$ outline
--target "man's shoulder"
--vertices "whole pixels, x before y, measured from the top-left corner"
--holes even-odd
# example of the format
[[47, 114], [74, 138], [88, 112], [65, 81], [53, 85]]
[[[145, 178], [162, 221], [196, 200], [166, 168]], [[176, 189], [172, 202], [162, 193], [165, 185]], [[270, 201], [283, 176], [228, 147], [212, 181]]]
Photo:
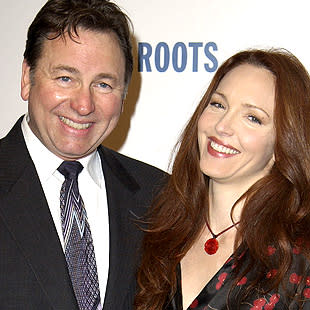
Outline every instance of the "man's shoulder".
[[25, 145], [21, 128], [21, 124], [23, 117], [23, 116], [19, 118], [14, 125], [7, 134], [7, 135], [0, 139], [0, 151], [4, 150], [7, 148], [11, 149], [9, 148], [15, 147], [17, 148], [21, 146], [22, 144], [23, 148]]
[[10, 131], [7, 135], [0, 140], [0, 192], [8, 190], [22, 177], [29, 182], [26, 184], [34, 184], [34, 180], [36, 176], [35, 168], [32, 162], [24, 140], [20, 126], [20, 119]]
[[103, 154], [104, 161], [105, 161], [115, 173], [116, 170], [118, 174], [122, 174], [122, 178], [127, 176], [134, 179], [137, 183], [144, 187], [151, 186], [155, 184], [163, 184], [166, 178], [167, 173], [160, 169], [147, 163], [141, 161], [127, 156], [110, 149], [103, 146], [99, 148], [99, 153]]
[[121, 163], [126, 169], [131, 170], [137, 171], [139, 174], [139, 170], [141, 173], [141, 170], [146, 171], [162, 174], [162, 175], [166, 174], [164, 171], [156, 167], [142, 161], [130, 157], [103, 146], [102, 145], [101, 150], [102, 152], [107, 155], [111, 158], [113, 158]]

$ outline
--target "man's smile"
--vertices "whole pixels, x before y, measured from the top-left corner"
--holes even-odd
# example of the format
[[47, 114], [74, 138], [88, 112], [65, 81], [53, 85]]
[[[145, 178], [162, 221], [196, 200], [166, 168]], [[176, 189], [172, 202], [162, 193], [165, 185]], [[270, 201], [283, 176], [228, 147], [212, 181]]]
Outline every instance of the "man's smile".
[[72, 128], [80, 130], [87, 129], [93, 124], [91, 123], [77, 123], [63, 116], [59, 116], [59, 118], [63, 123]]

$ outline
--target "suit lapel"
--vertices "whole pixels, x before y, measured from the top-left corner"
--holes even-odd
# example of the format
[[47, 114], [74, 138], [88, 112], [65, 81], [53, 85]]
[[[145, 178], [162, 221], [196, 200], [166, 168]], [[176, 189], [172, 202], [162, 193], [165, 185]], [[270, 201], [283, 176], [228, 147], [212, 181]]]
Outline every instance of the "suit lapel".
[[44, 193], [23, 139], [20, 127], [21, 120], [19, 120], [7, 137], [1, 141], [0, 150], [0, 215], [3, 219], [21, 251], [34, 273], [47, 298], [55, 309], [77, 309], [76, 303], [66, 266], [65, 260], [61, 246], [45, 197]]
[[139, 190], [139, 186], [117, 159], [106, 149], [100, 147], [99, 151], [102, 161], [106, 185], [108, 202], [109, 216], [110, 242], [109, 276], [104, 305], [104, 310], [113, 309], [122, 309], [126, 298], [129, 305], [132, 305], [132, 300], [128, 297], [134, 294], [129, 290], [134, 290], [135, 276], [135, 264], [137, 260], [137, 249], [141, 235], [134, 223], [135, 213], [138, 203], [135, 199], [135, 193]]

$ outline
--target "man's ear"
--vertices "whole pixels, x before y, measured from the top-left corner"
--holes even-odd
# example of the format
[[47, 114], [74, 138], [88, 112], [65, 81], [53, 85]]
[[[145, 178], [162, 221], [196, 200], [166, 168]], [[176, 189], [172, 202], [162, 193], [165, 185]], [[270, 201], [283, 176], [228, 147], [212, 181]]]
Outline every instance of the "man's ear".
[[121, 114], [124, 110], [124, 107], [125, 99], [123, 99], [121, 105]]
[[22, 64], [22, 68], [21, 85], [21, 96], [24, 101], [26, 101], [28, 100], [31, 86], [30, 69], [30, 67], [25, 59], [24, 59]]

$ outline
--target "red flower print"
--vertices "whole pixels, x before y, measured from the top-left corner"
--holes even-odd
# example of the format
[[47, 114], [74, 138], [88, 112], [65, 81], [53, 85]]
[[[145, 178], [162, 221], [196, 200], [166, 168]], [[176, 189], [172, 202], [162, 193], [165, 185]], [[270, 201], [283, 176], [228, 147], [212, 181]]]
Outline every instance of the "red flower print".
[[233, 260], [233, 258], [231, 257], [224, 263], [226, 264]]
[[276, 304], [280, 299], [280, 295], [278, 294], [273, 294], [270, 298], [270, 303]]
[[275, 269], [270, 270], [267, 274], [266, 277], [267, 278], [272, 278], [273, 277], [277, 274], [277, 270]]
[[310, 289], [308, 288], [307, 288], [303, 290], [303, 294], [306, 298], [310, 298]]
[[266, 301], [264, 298], [260, 298], [256, 300], [253, 302], [253, 305], [263, 307], [265, 305]]
[[246, 251], [243, 251], [238, 258], [239, 261], [244, 255], [245, 255]]
[[245, 277], [244, 277], [236, 284], [239, 286], [245, 284], [247, 282], [247, 278]]
[[309, 275], [306, 279], [306, 285], [309, 286], [310, 286], [310, 279]]
[[189, 308], [192, 309], [196, 308], [198, 305], [198, 301], [196, 298], [192, 303]]
[[269, 303], [266, 302], [268, 301], [264, 298], [262, 298], [256, 299], [253, 303], [253, 307], [249, 310], [270, 310], [274, 309], [275, 305], [279, 300], [280, 299], [280, 295], [278, 294], [273, 294], [270, 298]]
[[270, 256], [274, 254], [276, 250], [273, 246], [268, 246], [267, 251], [267, 255]]
[[254, 310], [255, 308], [255, 310], [258, 309], [262, 309], [262, 307], [266, 304], [266, 300], [264, 298], [260, 298], [255, 300], [254, 301], [253, 303], [254, 307], [250, 308]]
[[221, 273], [218, 278], [218, 279], [222, 284], [224, 282], [227, 277], [228, 274], [224, 272], [225, 273]]
[[270, 310], [274, 309], [275, 305], [276, 304], [271, 303], [269, 303], [265, 305], [264, 309], [266, 310]]
[[298, 276], [296, 273], [292, 273], [290, 276], [289, 281], [294, 284], [299, 284], [302, 278], [302, 276]]
[[228, 274], [224, 272], [220, 274], [218, 278], [219, 281], [216, 285], [216, 289], [219, 290], [224, 282]]
[[294, 252], [292, 253], [297, 255], [300, 254], [301, 250], [300, 247], [296, 246], [297, 247], [294, 247], [292, 251]]

